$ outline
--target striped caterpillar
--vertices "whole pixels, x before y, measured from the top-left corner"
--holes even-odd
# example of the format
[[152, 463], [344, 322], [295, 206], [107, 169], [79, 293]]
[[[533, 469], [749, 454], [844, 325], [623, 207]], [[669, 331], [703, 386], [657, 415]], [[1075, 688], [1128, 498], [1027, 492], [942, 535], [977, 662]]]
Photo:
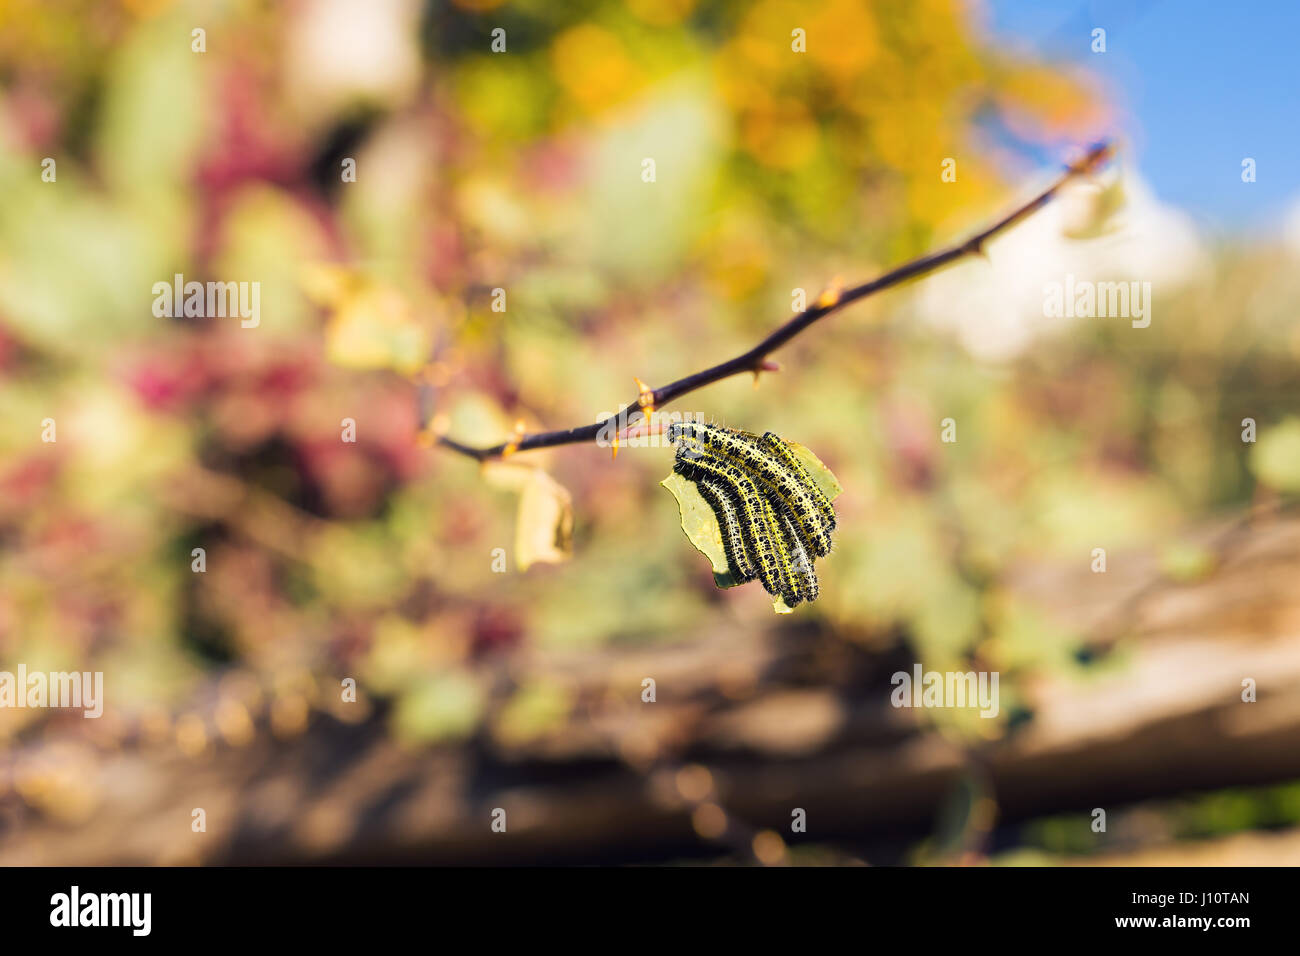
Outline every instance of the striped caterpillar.
[[831, 547], [831, 535], [836, 525], [833, 507], [829, 499], [821, 492], [785, 442], [769, 431], [761, 438], [754, 435], [704, 423], [684, 422], [671, 425], [668, 430], [669, 442], [679, 442], [679, 459], [683, 448], [730, 461], [749, 473], [771, 503], [784, 513], [790, 514], [800, 529], [808, 549], [817, 557], [827, 556]]
[[699, 476], [696, 481], [698, 491], [717, 517], [729, 570], [737, 585], [756, 579], [758, 574], [752, 543], [747, 539], [740, 527], [740, 506], [730, 488], [705, 476]]
[[671, 425], [666, 435], [677, 448], [674, 471], [694, 484], [718, 521], [729, 572], [738, 584], [758, 578], [767, 592], [779, 596], [788, 608], [817, 599], [819, 588], [813, 560], [830, 552], [835, 521], [833, 505], [786, 443], [770, 431], [761, 437], [711, 424], [685, 422]]

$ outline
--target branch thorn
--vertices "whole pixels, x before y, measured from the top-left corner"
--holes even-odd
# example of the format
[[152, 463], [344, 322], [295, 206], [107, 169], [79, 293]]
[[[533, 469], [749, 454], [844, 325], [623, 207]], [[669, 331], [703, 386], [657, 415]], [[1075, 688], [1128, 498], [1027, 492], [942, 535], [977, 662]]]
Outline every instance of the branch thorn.
[[776, 372], [781, 370], [780, 364], [770, 359], [763, 359], [752, 369], [753, 379], [753, 386], [756, 390], [759, 386], [760, 372]]
[[638, 387], [638, 406], [643, 412], [648, 422], [655, 409], [654, 390], [649, 386], [637, 377], [633, 375], [634, 381]]
[[505, 458], [515, 453], [518, 449], [519, 445], [526, 433], [526, 425], [523, 419], [519, 419], [515, 421], [513, 438], [503, 449], [500, 457]]
[[842, 276], [837, 275], [832, 279], [830, 284], [820, 295], [816, 303], [817, 307], [825, 309], [831, 308], [838, 303], [845, 285], [845, 281]]
[[417, 442], [420, 447], [428, 448], [434, 446], [449, 430], [449, 419], [446, 412], [438, 412], [429, 423], [417, 433]]

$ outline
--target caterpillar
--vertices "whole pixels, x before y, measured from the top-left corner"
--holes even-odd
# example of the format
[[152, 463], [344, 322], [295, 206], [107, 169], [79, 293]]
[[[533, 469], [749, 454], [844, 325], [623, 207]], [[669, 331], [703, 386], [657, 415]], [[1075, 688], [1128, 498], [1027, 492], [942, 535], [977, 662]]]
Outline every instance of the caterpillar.
[[762, 441], [766, 448], [770, 449], [803, 484], [811, 493], [826, 524], [827, 531], [833, 531], [837, 523], [836, 516], [832, 502], [818, 486], [786, 442], [770, 431], [764, 434]]
[[[786, 534], [786, 528], [794, 529], [788, 515], [777, 514], [768, 499], [762, 497], [760, 507], [775, 546], [775, 554], [779, 575], [775, 593], [779, 594], [787, 607], [793, 608], [803, 601], [800, 572], [795, 565], [795, 553]], [[801, 543], [796, 534], [795, 547], [801, 555], [805, 553]]]
[[831, 547], [831, 533], [835, 527], [834, 508], [784, 442], [769, 431], [762, 440], [754, 435], [706, 423], [684, 422], [669, 425], [668, 441], [679, 443], [679, 456], [687, 446], [694, 446], [691, 453], [721, 458], [739, 466], [764, 488], [775, 507], [793, 517], [809, 551], [820, 557], [828, 554]]
[[717, 517], [722, 536], [723, 546], [731, 576], [739, 585], [755, 579], [758, 575], [750, 545], [741, 527], [740, 506], [732, 490], [711, 479], [701, 476], [696, 482], [699, 493]]
[[717, 519], [729, 571], [738, 584], [757, 578], [767, 592], [779, 596], [788, 608], [816, 599], [820, 591], [813, 560], [829, 552], [836, 514], [828, 498], [784, 441], [770, 431], [762, 437], [717, 426], [686, 422], [669, 426], [668, 437], [677, 447], [674, 471], [693, 483]]
[[[819, 594], [819, 584], [811, 556], [806, 551], [794, 525], [788, 517], [782, 517], [782, 528], [789, 553], [792, 572], [796, 578], [796, 595], [799, 600], [815, 601]], [[787, 600], [787, 606], [794, 606]]]
[[[738, 532], [744, 545], [743, 551], [752, 561], [758, 577], [765, 590], [772, 594], [780, 593], [781, 565], [775, 532], [765, 500], [747, 474], [727, 462], [705, 456], [691, 457], [679, 449], [675, 471], [698, 484], [701, 478], [708, 480], [716, 488], [724, 489], [735, 510]], [[715, 512], [721, 527], [727, 515]], [[746, 569], [729, 566], [733, 576]], [[724, 530], [724, 544], [730, 533]]]
[[751, 528], [755, 532], [754, 541], [756, 555], [760, 569], [760, 580], [768, 593], [776, 595], [784, 593], [786, 575], [785, 570], [786, 563], [782, 539], [774, 527], [770, 506], [760, 494], [756, 500]]

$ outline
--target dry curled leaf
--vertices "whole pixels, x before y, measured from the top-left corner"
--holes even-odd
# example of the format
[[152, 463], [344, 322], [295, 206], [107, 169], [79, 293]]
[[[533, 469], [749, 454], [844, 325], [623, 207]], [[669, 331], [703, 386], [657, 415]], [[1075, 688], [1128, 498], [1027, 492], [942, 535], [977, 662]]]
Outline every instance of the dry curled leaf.
[[503, 462], [490, 462], [484, 465], [485, 478], [493, 485], [517, 492], [519, 496], [516, 524], [515, 560], [520, 572], [537, 563], [559, 563], [567, 560], [571, 553], [573, 520], [572, 499], [568, 490], [542, 469], [522, 464]]

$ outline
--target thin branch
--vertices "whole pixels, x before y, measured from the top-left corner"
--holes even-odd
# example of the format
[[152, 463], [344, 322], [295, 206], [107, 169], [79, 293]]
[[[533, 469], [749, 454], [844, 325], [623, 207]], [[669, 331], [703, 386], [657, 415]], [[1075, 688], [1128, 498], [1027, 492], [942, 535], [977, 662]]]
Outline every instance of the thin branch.
[[966, 256], [984, 254], [984, 247], [991, 239], [1020, 222], [1054, 199], [1060, 189], [1074, 178], [1091, 172], [1113, 154], [1111, 143], [1100, 143], [1072, 165], [1046, 190], [964, 242], [913, 260], [865, 283], [825, 297], [780, 326], [750, 350], [727, 361], [652, 390], [644, 391], [623, 411], [597, 423], [562, 430], [519, 435], [515, 440], [484, 448], [471, 447], [444, 436], [437, 437], [438, 445], [481, 461], [512, 453], [562, 445], [590, 442], [606, 431], [624, 428], [644, 417], [643, 407], [658, 409], [691, 392], [735, 375], [763, 371], [768, 356], [820, 319], [859, 300], [919, 277], [926, 276]]

